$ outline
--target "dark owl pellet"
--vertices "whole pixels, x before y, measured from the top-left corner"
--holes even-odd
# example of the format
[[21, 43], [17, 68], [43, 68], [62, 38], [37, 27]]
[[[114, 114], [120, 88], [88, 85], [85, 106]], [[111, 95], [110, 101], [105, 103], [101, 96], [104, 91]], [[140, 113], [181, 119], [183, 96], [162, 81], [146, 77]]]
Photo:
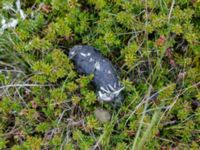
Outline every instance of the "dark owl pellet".
[[76, 45], [71, 50], [70, 48], [69, 56], [74, 62], [75, 65], [79, 73], [82, 73], [87, 75], [92, 74], [94, 74], [94, 78], [93, 81], [97, 91], [98, 99], [102, 101], [113, 101], [117, 99], [121, 98], [121, 92], [123, 89], [123, 87], [120, 82], [117, 74], [116, 71], [110, 61], [99, 53], [98, 50], [91, 46]]

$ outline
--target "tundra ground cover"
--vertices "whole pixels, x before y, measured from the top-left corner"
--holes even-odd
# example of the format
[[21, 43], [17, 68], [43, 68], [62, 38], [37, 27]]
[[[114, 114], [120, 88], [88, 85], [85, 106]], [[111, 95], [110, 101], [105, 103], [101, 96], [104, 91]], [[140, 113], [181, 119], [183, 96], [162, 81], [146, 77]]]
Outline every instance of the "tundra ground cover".
[[[200, 144], [200, 52], [200, 0], [194, 0], [65, 0], [38, 0], [22, 1], [19, 8], [15, 0], [0, 0], [0, 19], [1, 23], [0, 38], [0, 149], [12, 148], [12, 150], [31, 149], [137, 149], [198, 149]], [[91, 45], [99, 49], [101, 53], [111, 61], [117, 69], [124, 86], [124, 102], [120, 107], [116, 108], [107, 103], [101, 103], [97, 101], [96, 95], [91, 81], [93, 76], [86, 76], [78, 74], [75, 67], [67, 55], [70, 48], [78, 44]], [[96, 108], [102, 108], [112, 115], [110, 122], [101, 122], [95, 115]], [[16, 24], [3, 28], [3, 25], [11, 23], [14, 19], [18, 20]], [[24, 11], [23, 18], [20, 9]]]

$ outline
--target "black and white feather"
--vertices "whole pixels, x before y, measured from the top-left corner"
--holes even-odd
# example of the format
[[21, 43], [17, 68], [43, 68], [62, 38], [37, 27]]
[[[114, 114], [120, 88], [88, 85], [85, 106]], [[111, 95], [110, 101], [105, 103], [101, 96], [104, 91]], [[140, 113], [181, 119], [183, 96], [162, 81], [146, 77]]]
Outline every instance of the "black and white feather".
[[98, 51], [98, 50], [91, 46], [87, 46], [77, 45], [72, 48], [69, 53], [69, 57], [73, 60], [77, 69], [79, 73], [82, 73], [87, 75], [92, 74], [94, 74], [94, 78], [93, 81], [96, 87], [97, 92], [99, 100], [104, 101], [113, 101], [121, 97], [121, 94], [120, 94], [123, 89], [123, 87], [120, 82], [117, 74], [113, 66], [108, 59], [104, 58]]

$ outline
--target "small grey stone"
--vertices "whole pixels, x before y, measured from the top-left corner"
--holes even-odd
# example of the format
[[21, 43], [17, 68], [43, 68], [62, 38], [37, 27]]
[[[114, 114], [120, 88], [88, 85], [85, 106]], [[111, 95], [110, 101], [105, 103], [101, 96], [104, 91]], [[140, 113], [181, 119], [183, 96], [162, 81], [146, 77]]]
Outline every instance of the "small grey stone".
[[105, 110], [100, 108], [96, 108], [94, 112], [97, 119], [102, 123], [108, 122], [111, 118], [111, 116], [109, 112]]

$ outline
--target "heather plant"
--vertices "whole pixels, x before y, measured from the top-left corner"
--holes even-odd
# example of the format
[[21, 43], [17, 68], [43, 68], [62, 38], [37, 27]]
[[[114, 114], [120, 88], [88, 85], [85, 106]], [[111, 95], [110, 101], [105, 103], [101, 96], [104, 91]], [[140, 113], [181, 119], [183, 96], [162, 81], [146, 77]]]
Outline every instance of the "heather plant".
[[[14, 150], [29, 149], [129, 149], [139, 150], [144, 149], [199, 149], [200, 145], [200, 89], [200, 0], [194, 0], [77, 0], [40, 0], [20, 1], [20, 8], [25, 17], [17, 10], [16, 0], [0, 0], [0, 132], [0, 149], [10, 149]], [[77, 44], [90, 45], [95, 47], [107, 58], [113, 63], [125, 88], [123, 92], [124, 98], [123, 103], [119, 106], [113, 106], [112, 104], [99, 102], [92, 83], [93, 75], [87, 76], [78, 73], [75, 66], [68, 56], [69, 49]], [[97, 107], [106, 110], [110, 115], [110, 121], [103, 122], [94, 114]], [[18, 20], [16, 25], [3, 28], [4, 23], [9, 23], [12, 19]]]

